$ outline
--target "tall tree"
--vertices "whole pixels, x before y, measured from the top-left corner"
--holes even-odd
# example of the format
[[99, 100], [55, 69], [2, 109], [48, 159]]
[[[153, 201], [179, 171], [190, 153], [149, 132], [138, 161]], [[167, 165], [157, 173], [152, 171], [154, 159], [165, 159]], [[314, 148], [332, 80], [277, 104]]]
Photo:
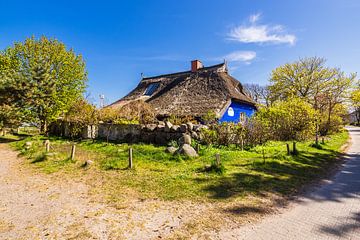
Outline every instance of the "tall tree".
[[325, 66], [325, 59], [316, 57], [305, 58], [295, 62], [286, 64], [277, 68], [272, 72], [270, 80], [271, 84], [269, 88], [272, 101], [285, 100], [295, 97], [301, 98], [311, 104], [315, 110], [317, 110], [321, 113], [318, 121], [326, 121], [326, 125], [322, 124], [326, 128], [320, 131], [325, 134], [329, 131], [331, 124], [331, 116], [334, 112], [334, 109], [344, 101], [347, 97], [352, 83], [356, 77], [356, 74], [351, 74], [348, 76], [338, 68], [330, 68]]
[[265, 104], [263, 105], [269, 106], [270, 104], [270, 99], [269, 88], [268, 86], [264, 86], [257, 84], [244, 84], [245, 91], [247, 92], [254, 101], [260, 104]]
[[0, 130], [4, 127], [12, 127], [18, 125], [21, 121], [21, 113], [20, 109], [15, 106], [15, 100], [16, 94], [8, 90], [12, 87], [9, 84], [10, 80], [12, 79], [11, 76], [15, 77], [14, 70], [18, 65], [16, 60], [4, 55], [4, 52], [0, 52]]
[[357, 125], [360, 125], [360, 81], [359, 81], [355, 88], [352, 92], [351, 95], [351, 99], [352, 107], [354, 108], [354, 112], [355, 118]]
[[15, 100], [16, 106], [21, 108], [28, 120], [32, 120], [39, 123], [42, 132], [46, 132], [48, 123], [59, 117], [62, 113], [66, 112], [70, 105], [84, 93], [86, 87], [87, 73], [85, 68], [85, 64], [81, 56], [76, 54], [72, 49], [68, 50], [64, 44], [55, 39], [49, 39], [45, 37], [38, 39], [33, 37], [27, 39], [23, 42], [15, 43], [14, 46], [5, 50], [4, 55], [11, 59], [16, 59], [17, 65], [15, 65], [10, 78], [7, 79], [4, 90], [10, 93]]

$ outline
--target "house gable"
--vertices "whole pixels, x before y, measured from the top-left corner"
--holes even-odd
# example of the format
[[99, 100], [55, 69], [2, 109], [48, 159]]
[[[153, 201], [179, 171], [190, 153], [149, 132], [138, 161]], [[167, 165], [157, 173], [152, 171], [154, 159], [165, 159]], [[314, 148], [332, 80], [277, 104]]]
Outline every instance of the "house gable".
[[230, 102], [232, 103], [228, 106], [219, 120], [220, 124], [222, 122], [232, 122], [237, 123], [241, 122], [242, 114], [247, 117], [250, 117], [255, 113], [256, 109], [253, 105], [251, 105], [244, 103], [233, 101]]

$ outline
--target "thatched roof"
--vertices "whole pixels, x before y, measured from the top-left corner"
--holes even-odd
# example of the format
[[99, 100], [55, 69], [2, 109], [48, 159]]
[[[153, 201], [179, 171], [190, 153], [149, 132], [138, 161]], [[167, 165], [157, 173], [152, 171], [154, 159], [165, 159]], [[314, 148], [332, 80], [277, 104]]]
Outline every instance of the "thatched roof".
[[[212, 66], [200, 68], [196, 71], [189, 71], [143, 78], [135, 89], [124, 97], [110, 105], [115, 107], [122, 106], [132, 101], [142, 99], [154, 108], [158, 115], [196, 116], [202, 116], [208, 112], [213, 111], [220, 115], [225, 111], [231, 100], [244, 103], [251, 105], [255, 105], [254, 101], [247, 95], [246, 95], [240, 82], [228, 74], [226, 63], [224, 63]], [[144, 95], [148, 90], [151, 83], [157, 83], [157, 89], [149, 96]]]

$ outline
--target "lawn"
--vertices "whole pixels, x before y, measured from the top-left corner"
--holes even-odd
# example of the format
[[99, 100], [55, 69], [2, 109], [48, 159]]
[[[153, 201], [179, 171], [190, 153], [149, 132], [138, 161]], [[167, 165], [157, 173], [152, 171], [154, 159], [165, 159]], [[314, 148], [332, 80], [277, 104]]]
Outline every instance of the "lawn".
[[[43, 142], [46, 138], [42, 136], [31, 136], [10, 144], [28, 159], [29, 164], [44, 172], [51, 174], [56, 172], [74, 177], [87, 177], [94, 186], [98, 186], [97, 191], [104, 191], [106, 199], [115, 202], [126, 197], [130, 194], [142, 199], [149, 198], [157, 198], [167, 200], [196, 200], [200, 201], [227, 200], [242, 198], [249, 196], [264, 196], [268, 193], [286, 196], [293, 194], [306, 184], [328, 173], [337, 161], [337, 157], [348, 138], [348, 134], [346, 131], [333, 135], [317, 148], [311, 146], [311, 142], [297, 142], [298, 155], [287, 155], [286, 142], [269, 142], [263, 146], [259, 146], [243, 151], [233, 146], [220, 148], [201, 146], [198, 158], [188, 159], [165, 152], [165, 147], [145, 144], [132, 144], [133, 152], [134, 169], [128, 169], [128, 151], [130, 145], [88, 140], [76, 143], [76, 160], [70, 160], [70, 153], [72, 144], [70, 140], [50, 137], [51, 147], [50, 154], [45, 154], [45, 148]], [[218, 173], [206, 170], [215, 159], [216, 152], [220, 154], [221, 162], [225, 169], [224, 173]], [[83, 163], [90, 159], [93, 163], [88, 167]], [[31, 146], [26, 149], [26, 142], [32, 142]]]

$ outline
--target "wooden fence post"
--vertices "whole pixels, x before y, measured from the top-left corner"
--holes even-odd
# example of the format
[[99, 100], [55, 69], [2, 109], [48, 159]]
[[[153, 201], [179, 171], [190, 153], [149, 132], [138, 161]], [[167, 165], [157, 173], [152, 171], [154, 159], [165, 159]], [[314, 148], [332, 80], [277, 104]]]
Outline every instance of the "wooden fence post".
[[293, 142], [293, 154], [295, 155], [297, 152], [296, 146], [296, 142]]
[[322, 139], [322, 144], [325, 144], [325, 141], [323, 136]]
[[219, 166], [221, 165], [220, 154], [218, 153], [215, 154], [216, 160], [216, 165]]
[[50, 141], [49, 140], [45, 140], [45, 146], [46, 152], [49, 152], [50, 150]]
[[75, 158], [76, 149], [76, 145], [74, 144], [72, 145], [71, 154], [71, 160], [74, 160]]
[[263, 161], [264, 165], [265, 163], [265, 151], [266, 150], [262, 149]]
[[318, 145], [319, 143], [319, 126], [317, 120], [316, 123], [316, 135], [315, 144]]
[[290, 147], [288, 143], [286, 143], [287, 151], [287, 155], [290, 155]]
[[199, 153], [200, 149], [200, 144], [196, 144], [196, 152]]
[[131, 169], [133, 168], [133, 150], [130, 146], [129, 151], [129, 156], [128, 161], [129, 159], [129, 164], [128, 168]]

